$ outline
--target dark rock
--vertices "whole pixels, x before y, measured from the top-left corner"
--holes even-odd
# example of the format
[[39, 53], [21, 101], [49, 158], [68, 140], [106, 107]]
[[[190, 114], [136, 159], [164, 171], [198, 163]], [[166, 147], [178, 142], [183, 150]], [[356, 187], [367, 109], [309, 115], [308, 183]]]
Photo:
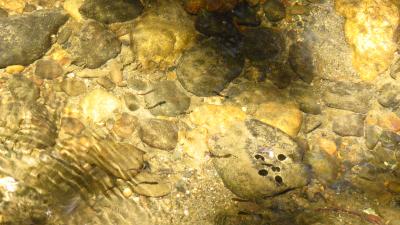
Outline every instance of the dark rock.
[[244, 35], [243, 40], [243, 52], [246, 57], [251, 60], [256, 62], [275, 61], [281, 59], [282, 55], [285, 50], [285, 42], [281, 34], [277, 31], [273, 29], [269, 28], [256, 28], [247, 30], [242, 34]]
[[139, 135], [141, 140], [146, 144], [152, 147], [157, 148], [164, 150], [172, 150], [176, 147], [178, 139], [178, 130], [175, 124], [169, 121], [165, 120], [154, 119], [150, 119], [143, 122], [140, 127]]
[[335, 82], [330, 85], [324, 93], [323, 96], [324, 101], [328, 107], [339, 109], [352, 111], [358, 113], [367, 113], [369, 109], [370, 103], [370, 97], [372, 94], [370, 85], [355, 83], [339, 82]]
[[289, 49], [289, 53], [288, 60], [293, 70], [298, 74], [301, 79], [307, 83], [311, 83], [314, 77], [314, 64], [312, 54], [310, 47], [307, 43], [303, 42], [297, 42], [299, 43], [292, 44]]
[[290, 88], [290, 96], [295, 99], [298, 104], [299, 104], [300, 108], [303, 112], [316, 115], [321, 113], [321, 106], [319, 102], [319, 97], [318, 92], [315, 87], [301, 81], [292, 84]]
[[236, 53], [235, 49], [231, 49], [225, 46], [219, 41], [212, 38], [204, 41], [185, 52], [179, 62], [177, 69], [177, 76], [179, 81], [186, 90], [198, 96], [203, 96], [203, 97], [216, 95], [222, 91], [227, 85], [241, 73], [244, 65], [244, 59], [241, 55]]
[[394, 109], [395, 108], [397, 108], [400, 104], [400, 86], [391, 83], [387, 83], [380, 88], [379, 92], [378, 101], [382, 106]]
[[114, 23], [119, 22], [123, 22], [134, 19], [140, 15], [143, 11], [143, 6], [139, 0], [85, 0], [79, 10], [81, 14], [88, 18], [90, 18], [106, 24]]
[[100, 23], [93, 21], [87, 21], [81, 28], [78, 32], [72, 35], [67, 42], [63, 45], [66, 49], [72, 56], [75, 64], [85, 66], [92, 69], [100, 67], [102, 65], [110, 59], [116, 57], [120, 53], [121, 47], [121, 42], [117, 38], [114, 33], [108, 30], [105, 26]]
[[139, 101], [135, 94], [129, 93], [127, 93], [123, 96], [126, 107], [131, 111], [135, 111], [139, 109], [140, 107], [138, 103], [139, 103]]
[[335, 133], [341, 136], [355, 136], [360, 137], [364, 135], [364, 121], [365, 117], [362, 115], [354, 113], [353, 113], [342, 116], [338, 116], [333, 119], [333, 121], [332, 128]]
[[51, 60], [47, 60], [41, 59], [36, 62], [35, 75], [43, 79], [53, 79], [63, 75], [64, 71], [61, 65], [56, 62], [57, 61]]
[[291, 66], [287, 63], [279, 63], [275, 62], [277, 63], [272, 63], [268, 68], [267, 78], [273, 82], [278, 88], [285, 88], [289, 86], [294, 78], [297, 77], [297, 76], [290, 67]]
[[374, 149], [378, 142], [381, 134], [382, 133], [382, 129], [380, 127], [372, 125], [365, 127], [365, 140], [366, 146], [370, 149]]
[[186, 112], [190, 105], [190, 98], [185, 94], [183, 89], [177, 85], [174, 81], [163, 81], [153, 85], [151, 92], [145, 95], [145, 100], [147, 107], [153, 115], [176, 116], [182, 114]]
[[301, 187], [308, 183], [308, 175], [306, 167], [302, 162], [302, 151], [296, 142], [284, 133], [274, 128], [259, 121], [253, 120], [249, 120], [244, 123], [240, 122], [231, 124], [225, 132], [220, 133], [210, 136], [208, 143], [210, 151], [215, 156], [213, 159], [214, 166], [225, 185], [229, 189], [240, 198], [255, 200], [276, 195], [285, 191]]
[[1, 8], [0, 9], [0, 18], [8, 17], [8, 12], [5, 10]]
[[237, 24], [247, 26], [259, 26], [261, 23], [261, 21], [257, 14], [256, 10], [246, 3], [239, 3], [233, 10], [234, 19]]
[[21, 75], [14, 75], [8, 82], [7, 86], [13, 97], [18, 100], [28, 104], [34, 103], [39, 97], [40, 95], [39, 89], [32, 81]]
[[220, 37], [226, 40], [231, 40], [234, 42], [240, 38], [239, 32], [235, 26], [232, 17], [228, 14], [213, 13], [205, 11], [202, 11], [196, 18], [195, 22], [195, 26], [196, 30], [205, 35], [208, 36]]
[[273, 22], [277, 22], [285, 18], [286, 16], [286, 9], [283, 3], [279, 0], [269, 0], [264, 3], [263, 8], [265, 15], [269, 21]]
[[32, 63], [43, 56], [51, 46], [51, 35], [57, 33], [59, 27], [65, 23], [68, 18], [66, 14], [61, 11], [49, 10], [41, 10], [30, 14], [18, 16], [12, 16], [0, 19], [0, 68], [3, 68], [9, 65], [28, 65]]

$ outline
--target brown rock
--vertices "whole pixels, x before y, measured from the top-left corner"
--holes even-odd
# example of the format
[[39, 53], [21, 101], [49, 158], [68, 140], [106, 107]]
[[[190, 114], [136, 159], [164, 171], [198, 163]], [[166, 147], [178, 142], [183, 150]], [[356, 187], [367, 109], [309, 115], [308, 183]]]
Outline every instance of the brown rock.
[[123, 113], [119, 119], [115, 121], [115, 122], [112, 129], [114, 133], [118, 136], [122, 138], [129, 138], [130, 136], [135, 130], [137, 126], [138, 119], [134, 116], [130, 115], [126, 113]]

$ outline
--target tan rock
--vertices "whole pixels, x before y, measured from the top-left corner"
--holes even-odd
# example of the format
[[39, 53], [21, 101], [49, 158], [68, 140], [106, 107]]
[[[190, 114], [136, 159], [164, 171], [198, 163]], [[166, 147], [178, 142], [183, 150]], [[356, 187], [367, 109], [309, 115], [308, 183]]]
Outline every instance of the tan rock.
[[83, 4], [84, 0], [66, 0], [63, 6], [65, 11], [73, 18], [78, 21], [82, 21], [83, 19], [83, 18], [79, 11], [80, 6]]
[[373, 110], [369, 112], [368, 113], [365, 121], [366, 125], [376, 125], [386, 130], [388, 130], [394, 132], [400, 132], [400, 117], [397, 116], [394, 112], [388, 111], [377, 111]]
[[394, 42], [394, 35], [399, 23], [399, 11], [395, 4], [390, 1], [384, 0], [358, 0], [354, 1], [342, 0], [335, 0], [335, 7], [338, 12], [346, 18], [345, 29], [345, 33], [347, 41], [353, 48], [353, 65], [363, 80], [371, 80], [387, 69], [393, 59], [393, 55], [396, 49], [396, 45]]
[[21, 73], [25, 68], [24, 66], [20, 65], [12, 65], [7, 67], [6, 66], [5, 72], [10, 74], [14, 74]]
[[86, 95], [80, 102], [80, 106], [82, 110], [83, 115], [88, 119], [94, 122], [99, 122], [107, 119], [113, 117], [114, 112], [118, 111], [121, 107], [121, 103], [119, 99], [110, 93], [105, 91], [101, 89], [95, 89]]
[[277, 128], [281, 130], [287, 134], [293, 137], [297, 135], [301, 127], [302, 121], [302, 113], [299, 109], [296, 104], [292, 103], [268, 102], [260, 105], [254, 115], [255, 118], [265, 123]]
[[138, 119], [134, 116], [130, 115], [126, 113], [123, 113], [119, 119], [115, 121], [115, 122], [112, 129], [116, 135], [122, 138], [129, 138], [135, 130], [136, 128]]
[[328, 154], [333, 156], [336, 155], [337, 151], [337, 147], [335, 142], [329, 139], [323, 138], [319, 138], [318, 143], [320, 149], [328, 153]]
[[75, 118], [69, 117], [65, 117], [61, 119], [61, 130], [66, 133], [68, 134], [75, 135], [79, 135], [85, 127], [82, 122]]
[[113, 82], [117, 85], [120, 85], [123, 80], [122, 67], [122, 65], [120, 63], [114, 62], [110, 64], [110, 77]]
[[0, 8], [1, 8], [18, 13], [22, 13], [24, 9], [26, 2], [25, 4], [25, 0], [0, 0]]
[[194, 27], [191, 20], [181, 6], [175, 2], [171, 1], [160, 1], [158, 5], [147, 11], [142, 17], [135, 21], [133, 32], [131, 32], [131, 43], [132, 51], [144, 68], [147, 68], [157, 66], [165, 67], [175, 61], [184, 48], [186, 46], [191, 42], [195, 35]]

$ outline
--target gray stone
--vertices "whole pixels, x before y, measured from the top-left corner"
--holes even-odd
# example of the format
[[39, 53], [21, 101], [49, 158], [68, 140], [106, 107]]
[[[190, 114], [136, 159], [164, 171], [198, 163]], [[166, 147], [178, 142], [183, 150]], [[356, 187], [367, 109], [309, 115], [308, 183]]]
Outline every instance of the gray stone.
[[176, 147], [178, 140], [178, 129], [174, 123], [166, 120], [154, 119], [150, 119], [141, 122], [139, 134], [141, 140], [146, 144], [152, 147], [164, 150], [172, 150]]
[[56, 62], [57, 61], [51, 60], [47, 60], [41, 59], [36, 62], [35, 74], [39, 77], [43, 79], [53, 79], [63, 75], [64, 71], [61, 65]]
[[358, 113], [367, 113], [369, 109], [370, 105], [370, 98], [372, 95], [371, 89], [372, 89], [369, 85], [357, 83], [337, 82], [336, 83], [332, 83], [324, 93], [323, 96], [324, 101], [327, 106], [333, 108], [347, 110], [352, 111]]
[[279, 0], [270, 0], [265, 3], [264, 2], [263, 8], [265, 15], [269, 21], [274, 22], [280, 21], [281, 20], [285, 18], [286, 14], [286, 9], [283, 3]]
[[382, 129], [380, 127], [372, 125], [370, 125], [365, 127], [365, 140], [366, 146], [370, 149], [374, 149], [378, 142], [381, 134], [382, 133]]
[[364, 135], [364, 122], [365, 116], [359, 114], [353, 113], [342, 116], [336, 116], [333, 120], [332, 128], [335, 133], [341, 136], [355, 136], [360, 137]]
[[180, 87], [173, 81], [163, 81], [153, 85], [151, 92], [145, 95], [145, 100], [147, 107], [153, 115], [176, 116], [182, 114], [186, 112], [190, 105], [190, 99], [184, 92], [181, 87]]
[[400, 104], [400, 86], [395, 84], [389, 83], [387, 83], [380, 88], [378, 97], [378, 101], [382, 106], [394, 109], [395, 108], [397, 108]]
[[121, 42], [117, 38], [115, 34], [110, 31], [102, 24], [92, 20], [87, 22], [75, 33], [70, 36], [68, 40], [63, 45], [70, 54], [71, 54], [75, 64], [87, 67], [91, 69], [97, 68], [104, 64], [110, 59], [116, 57], [120, 53], [121, 49]]
[[309, 44], [304, 42], [297, 42], [299, 43], [292, 44], [289, 49], [289, 53], [288, 60], [294, 72], [295, 70], [296, 74], [298, 74], [301, 79], [307, 83], [311, 83], [315, 75], [315, 71], [311, 48]]
[[307, 84], [307, 83], [300, 81], [293, 83], [290, 87], [290, 96], [295, 99], [298, 104], [299, 104], [300, 110], [301, 110], [306, 113], [313, 114], [320, 114], [321, 112], [321, 106], [319, 102], [319, 98], [318, 91], [315, 87]]
[[306, 167], [302, 162], [302, 152], [300, 146], [288, 136], [277, 129], [256, 120], [249, 120], [244, 123], [240, 122], [232, 124], [231, 127], [227, 127], [226, 132], [218, 133], [210, 135], [209, 142], [210, 151], [213, 157], [214, 166], [222, 179], [226, 187], [239, 197], [245, 199], [257, 200], [269, 196], [273, 196], [288, 190], [304, 186], [308, 183], [308, 175]]
[[14, 75], [8, 82], [7, 86], [13, 97], [18, 100], [28, 104], [34, 103], [39, 97], [40, 95], [39, 89], [32, 81], [21, 75]]
[[114, 23], [119, 22], [123, 22], [134, 19], [140, 15], [143, 11], [143, 6], [139, 0], [85, 0], [81, 7], [79, 9], [80, 13], [86, 17], [93, 19], [106, 24]]
[[234, 49], [225, 46], [220, 42], [212, 38], [206, 40], [186, 51], [181, 58], [178, 64], [177, 71], [177, 76], [179, 81], [186, 90], [198, 96], [204, 96], [202, 97], [218, 95], [229, 83], [241, 73], [244, 65], [244, 58], [237, 54]]
[[51, 35], [57, 33], [59, 27], [65, 23], [68, 18], [67, 14], [57, 10], [41, 10], [26, 15], [12, 16], [0, 19], [0, 68], [3, 68], [9, 65], [28, 65], [32, 63], [43, 56], [51, 46]]

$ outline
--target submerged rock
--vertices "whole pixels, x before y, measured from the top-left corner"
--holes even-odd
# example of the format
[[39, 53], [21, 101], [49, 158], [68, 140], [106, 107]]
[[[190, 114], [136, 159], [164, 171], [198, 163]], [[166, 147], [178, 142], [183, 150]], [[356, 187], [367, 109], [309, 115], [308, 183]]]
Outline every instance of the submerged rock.
[[219, 132], [212, 135], [209, 140], [210, 151], [213, 157], [214, 166], [228, 189], [241, 198], [255, 200], [270, 196], [273, 196], [288, 190], [301, 187], [308, 183], [308, 174], [305, 165], [301, 163], [302, 156], [301, 149], [289, 136], [278, 130], [257, 120], [249, 120], [244, 123], [234, 123], [230, 124], [226, 131]]
[[243, 51], [244, 55], [252, 61], [257, 62], [273, 61], [277, 61], [282, 58], [282, 54], [284, 53], [285, 49], [285, 42], [282, 35], [276, 30], [269, 28], [257, 28], [251, 29], [246, 30], [243, 34], [244, 35], [243, 42], [244, 42], [243, 47]]
[[285, 18], [286, 16], [286, 9], [284, 4], [279, 0], [269, 0], [264, 3], [263, 8], [265, 15], [269, 21], [273, 22], [277, 22]]
[[395, 108], [397, 108], [400, 104], [400, 85], [393, 84], [391, 83], [387, 83], [380, 88], [379, 92], [378, 101], [382, 106], [394, 109]]
[[336, 82], [329, 85], [327, 90], [323, 93], [323, 99], [325, 103], [328, 107], [352, 111], [358, 113], [366, 113], [369, 109], [370, 105], [371, 87], [368, 85], [356, 83]]
[[296, 82], [291, 85], [290, 88], [290, 96], [295, 99], [297, 103], [298, 103], [301, 110], [306, 113], [313, 114], [320, 114], [321, 112], [321, 106], [320, 102], [317, 88], [306, 83], [299, 81], [301, 82]]
[[21, 75], [15, 75], [8, 81], [7, 85], [8, 89], [11, 93], [14, 98], [27, 104], [30, 104], [35, 102], [40, 96], [39, 88], [30, 80], [27, 78]]
[[143, 6], [139, 0], [85, 0], [81, 7], [79, 9], [80, 13], [86, 17], [93, 19], [106, 24], [114, 23], [119, 22], [124, 22], [133, 19], [137, 17], [141, 14], [143, 10]]
[[5, 10], [1, 8], [0, 9], [0, 18], [8, 17], [8, 12]]
[[261, 20], [258, 16], [257, 13], [256, 8], [251, 7], [248, 3], [242, 2], [237, 5], [232, 11], [236, 23], [240, 25], [249, 26], [257, 26], [261, 24]]
[[159, 1], [157, 5], [148, 10], [143, 16], [135, 21], [130, 37], [131, 41], [131, 48], [133, 53], [144, 68], [159, 67], [169, 67], [177, 58], [186, 46], [191, 42], [195, 35], [193, 23], [187, 14], [179, 4], [176, 1], [166, 0], [164, 1]]
[[233, 22], [233, 18], [227, 14], [220, 14], [212, 13], [205, 11], [201, 12], [196, 18], [195, 22], [195, 26], [196, 30], [203, 34], [207, 36], [211, 36], [224, 38], [226, 40], [236, 41], [240, 38], [240, 34]]
[[67, 51], [72, 55], [73, 61], [75, 64], [80, 65], [87, 67], [91, 69], [98, 68], [110, 59], [116, 57], [120, 53], [121, 49], [121, 42], [117, 38], [114, 33], [110, 31], [103, 25], [95, 21], [89, 21], [81, 25], [83, 26], [70, 36], [67, 42], [63, 44]]
[[87, 89], [86, 85], [82, 80], [75, 78], [65, 78], [61, 83], [61, 88], [64, 92], [70, 96], [77, 96], [85, 93]]
[[63, 75], [64, 71], [61, 65], [56, 62], [57, 61], [51, 60], [42, 60], [44, 59], [36, 61], [36, 65], [35, 74], [43, 79], [53, 79]]
[[18, 16], [12, 16], [0, 19], [0, 68], [3, 68], [9, 65], [28, 65], [40, 58], [46, 53], [51, 46], [51, 35], [57, 33], [59, 27], [65, 23], [68, 18], [66, 14], [61, 11], [55, 10], [41, 10], [29, 14]]
[[311, 83], [314, 77], [314, 64], [310, 47], [307, 43], [303, 42], [297, 42], [299, 43], [292, 44], [289, 49], [289, 56], [288, 60], [292, 68], [299, 76], [303, 81], [307, 83]]
[[365, 116], [360, 114], [353, 113], [342, 116], [338, 116], [333, 119], [333, 121], [332, 128], [335, 133], [341, 136], [356, 136], [360, 137], [363, 136], [364, 132], [364, 122]]
[[145, 100], [147, 107], [153, 115], [176, 116], [182, 114], [186, 112], [190, 105], [190, 99], [184, 92], [181, 87], [180, 87], [173, 81], [163, 81], [153, 85], [151, 92], [145, 95]]
[[212, 38], [204, 41], [186, 51], [180, 59], [177, 69], [177, 76], [179, 81], [186, 90], [198, 96], [211, 96], [216, 95], [222, 91], [229, 83], [241, 73], [244, 65], [244, 60], [242, 56], [236, 53], [234, 49], [230, 49], [217, 40]]
[[178, 140], [178, 130], [175, 124], [169, 121], [165, 120], [154, 119], [150, 119], [143, 122], [140, 127], [139, 135], [142, 141], [148, 145], [152, 147], [157, 148], [164, 150], [172, 150], [176, 147]]
[[95, 89], [89, 93], [81, 100], [80, 105], [84, 117], [94, 122], [99, 122], [112, 117], [114, 112], [120, 109], [121, 105], [120, 100], [112, 94], [101, 89]]

